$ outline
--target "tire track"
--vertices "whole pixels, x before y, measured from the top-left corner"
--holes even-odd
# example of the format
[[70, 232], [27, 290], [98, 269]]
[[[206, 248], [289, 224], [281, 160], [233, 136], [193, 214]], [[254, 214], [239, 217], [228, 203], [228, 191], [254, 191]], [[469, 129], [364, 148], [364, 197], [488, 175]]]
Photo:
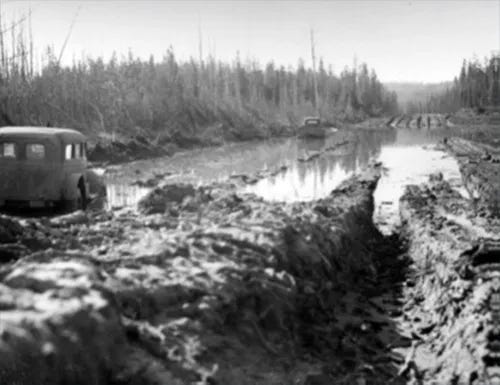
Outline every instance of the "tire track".
[[407, 304], [401, 326], [410, 329], [415, 337], [414, 348], [407, 360], [413, 365], [421, 383], [454, 384], [500, 384], [500, 219], [495, 208], [497, 203], [500, 163], [491, 162], [492, 157], [485, 156], [485, 150], [479, 144], [459, 139], [449, 139], [447, 143], [448, 150], [458, 158], [464, 183], [473, 199], [467, 199], [451, 188], [450, 183], [432, 177], [427, 184], [419, 186], [408, 186], [400, 205], [404, 233], [409, 243], [409, 254], [414, 264], [404, 294]]

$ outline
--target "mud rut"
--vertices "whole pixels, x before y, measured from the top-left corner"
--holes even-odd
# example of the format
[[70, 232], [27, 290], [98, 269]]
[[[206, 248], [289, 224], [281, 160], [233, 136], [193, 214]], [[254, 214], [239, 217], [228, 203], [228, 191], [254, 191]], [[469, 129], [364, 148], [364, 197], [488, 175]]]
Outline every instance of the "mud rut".
[[405, 352], [406, 358], [402, 369], [407, 375], [411, 383], [434, 384], [500, 384], [500, 213], [499, 209], [500, 179], [499, 151], [490, 146], [454, 138], [444, 141], [445, 147], [458, 160], [464, 184], [471, 198], [466, 198], [452, 188], [441, 175], [431, 175], [428, 184], [419, 186], [409, 186], [401, 199], [402, 235], [408, 242], [408, 254], [411, 260], [403, 294], [404, 300], [403, 315], [399, 320], [400, 327], [410, 331], [412, 338], [411, 348]]
[[[408, 186], [401, 200], [402, 227], [398, 230], [398, 234], [374, 245], [380, 267], [373, 292], [376, 299], [369, 299], [368, 302], [378, 301], [380, 312], [388, 316], [391, 331], [397, 331], [399, 342], [394, 345], [388, 344], [389, 351], [385, 357], [395, 365], [390, 369], [374, 366], [370, 376], [362, 377], [365, 384], [394, 383], [425, 384], [500, 384], [500, 148], [483, 142], [476, 142], [454, 137], [444, 139], [442, 146], [458, 161], [463, 184], [469, 195], [465, 197], [449, 185], [442, 175], [430, 175], [428, 184], [418, 186]], [[393, 117], [386, 122], [386, 126], [418, 129], [442, 127], [451, 128], [454, 124], [446, 117], [430, 114], [424, 115]], [[384, 329], [373, 328], [371, 332], [378, 336], [383, 335]], [[393, 247], [387, 254], [384, 250], [384, 244]], [[378, 360], [368, 359], [365, 365], [372, 365]]]
[[[351, 384], [355, 383], [372, 384], [405, 384], [409, 378], [407, 371], [401, 369], [405, 362], [405, 352], [411, 344], [411, 335], [400, 328], [399, 319], [403, 313], [404, 301], [403, 293], [410, 261], [405, 252], [405, 245], [397, 236], [393, 235], [371, 241], [372, 254], [377, 261], [375, 274], [371, 280], [364, 277], [364, 282], [359, 284], [359, 289], [353, 288], [352, 292], [343, 294], [352, 305], [340, 310], [326, 302], [314, 306], [323, 310], [328, 316], [329, 322], [325, 322], [323, 327], [327, 328], [334, 323], [340, 323], [344, 325], [340, 336], [331, 336], [319, 339], [305, 333], [304, 338], [307, 342], [304, 346], [315, 359], [322, 363], [321, 372], [307, 375], [304, 382], [305, 385], [335, 384]], [[303, 327], [306, 331], [311, 320], [306, 318]]]
[[[408, 186], [401, 200], [402, 226], [395, 235], [385, 237], [376, 231], [370, 231], [371, 237], [363, 242], [363, 253], [370, 254], [374, 265], [371, 276], [366, 274], [350, 283], [349, 290], [321, 286], [300, 302], [297, 315], [300, 321], [294, 332], [290, 365], [303, 365], [304, 361], [314, 362], [315, 370], [307, 369], [294, 382], [308, 385], [339, 384], [500, 384], [500, 174], [500, 152], [490, 146], [459, 139], [448, 139], [443, 145], [459, 162], [464, 184], [471, 198], [466, 198], [451, 188], [441, 175], [432, 175], [426, 185]], [[392, 117], [385, 125], [393, 127], [422, 128], [449, 127], [453, 124], [445, 116], [427, 115]], [[255, 323], [251, 326], [258, 343], [270, 356], [271, 363], [278, 358], [286, 361], [290, 354], [274, 347], [264, 327]], [[244, 383], [260, 383], [250, 376]], [[291, 377], [282, 377], [281, 383], [291, 382]], [[260, 382], [271, 379], [263, 374]]]

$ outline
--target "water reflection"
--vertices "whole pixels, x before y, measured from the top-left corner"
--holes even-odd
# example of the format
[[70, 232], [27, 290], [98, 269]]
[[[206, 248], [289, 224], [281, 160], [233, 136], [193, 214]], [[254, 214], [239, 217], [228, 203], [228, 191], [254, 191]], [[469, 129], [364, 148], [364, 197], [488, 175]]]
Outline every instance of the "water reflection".
[[117, 184], [108, 184], [106, 187], [106, 203], [107, 209], [119, 208], [136, 205], [138, 201], [144, 197], [151, 189], [133, 185]]
[[352, 140], [337, 148], [334, 144], [339, 142], [339, 138], [333, 138], [297, 141], [297, 151], [300, 159], [309, 159], [311, 153], [320, 155], [307, 161], [295, 162], [285, 171], [273, 177], [260, 180], [256, 185], [245, 187], [244, 192], [254, 193], [268, 200], [285, 201], [305, 201], [320, 198], [325, 196], [346, 179], [368, 165], [370, 161], [376, 159], [383, 145], [394, 142], [396, 138], [396, 133], [393, 129], [385, 131], [365, 131], [357, 133], [357, 140]]
[[[381, 178], [375, 196], [377, 222], [381, 224], [387, 223], [391, 225], [397, 222], [399, 198], [406, 184], [417, 184], [426, 180], [429, 173], [440, 171], [460, 189], [460, 176], [456, 162], [442, 152], [424, 148], [429, 146], [448, 133], [444, 130], [390, 130], [342, 132], [325, 139], [299, 140], [294, 138], [261, 142], [233, 144], [217, 148], [202, 149], [178, 154], [170, 158], [141, 161], [126, 165], [113, 177], [107, 177], [108, 208], [134, 206], [150, 189], [129, 184], [140, 176], [143, 180], [160, 175], [164, 176], [159, 183], [192, 183], [196, 185], [225, 179], [234, 174], [252, 175], [261, 170], [276, 170], [286, 164], [286, 169], [271, 177], [259, 180], [256, 184], [245, 187], [242, 191], [256, 194], [269, 200], [282, 201], [304, 201], [316, 199], [326, 196], [343, 181], [363, 168], [376, 159], [382, 161], [388, 172]], [[341, 142], [346, 142], [341, 146], [335, 146]]]
[[[317, 197], [327, 195], [337, 185], [344, 180], [350, 175], [358, 170], [357, 168], [349, 169], [344, 168], [338, 163], [325, 164], [327, 163], [315, 161], [314, 164], [307, 167], [299, 164], [292, 167], [287, 172], [272, 178], [263, 179], [254, 186], [247, 188], [245, 192], [251, 192], [261, 196], [266, 199], [270, 200], [285, 201], [294, 201], [311, 200]], [[317, 171], [312, 169], [317, 167]]]
[[306, 201], [325, 197], [343, 181], [368, 165], [370, 161], [377, 159], [383, 163], [385, 171], [374, 194], [375, 206], [374, 220], [382, 231], [389, 234], [399, 224], [399, 200], [408, 184], [418, 184], [426, 182], [430, 173], [441, 172], [446, 180], [450, 181], [451, 185], [464, 196], [469, 197], [462, 184], [458, 163], [446, 153], [431, 148], [435, 143], [448, 133], [442, 130], [399, 130], [366, 132], [358, 132], [358, 141], [352, 141], [332, 152], [324, 150], [329, 147], [327, 142], [311, 141], [297, 142], [298, 153], [322, 152], [320, 156], [307, 162], [296, 162], [287, 171], [270, 178], [263, 179], [253, 186], [246, 187], [245, 191], [255, 193], [268, 200], [283, 201]]
[[306, 139], [298, 138], [297, 141], [297, 148], [299, 153], [303, 153], [320, 151], [327, 146], [327, 142], [326, 138], [322, 138]]
[[458, 164], [454, 158], [441, 151], [416, 145], [403, 144], [383, 146], [379, 159], [387, 170], [379, 182], [374, 195], [375, 205], [374, 219], [381, 231], [390, 234], [399, 223], [399, 200], [406, 186], [410, 184], [420, 184], [426, 182], [430, 174], [439, 172], [443, 174], [444, 178], [449, 181], [454, 188], [467, 198], [467, 194], [462, 184]]

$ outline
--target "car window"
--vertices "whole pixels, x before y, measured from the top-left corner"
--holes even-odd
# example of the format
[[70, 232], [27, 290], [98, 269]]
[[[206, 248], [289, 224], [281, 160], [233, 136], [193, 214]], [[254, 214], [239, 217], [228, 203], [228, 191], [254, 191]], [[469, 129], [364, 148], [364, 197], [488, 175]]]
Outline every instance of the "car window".
[[86, 145], [85, 143], [81, 143], [80, 146], [81, 156], [84, 160], [85, 159], [87, 158], [86, 153]]
[[30, 160], [31, 159], [44, 159], [45, 157], [45, 146], [42, 144], [27, 144], [26, 147], [26, 159]]
[[16, 147], [15, 143], [3, 142], [5, 143], [0, 143], [0, 158], [16, 158]]
[[72, 146], [71, 144], [67, 144], [65, 147], [65, 159], [68, 160], [72, 159]]
[[74, 154], [76, 159], [80, 159], [81, 157], [81, 149], [80, 144], [75, 144], [73, 145], [74, 149]]

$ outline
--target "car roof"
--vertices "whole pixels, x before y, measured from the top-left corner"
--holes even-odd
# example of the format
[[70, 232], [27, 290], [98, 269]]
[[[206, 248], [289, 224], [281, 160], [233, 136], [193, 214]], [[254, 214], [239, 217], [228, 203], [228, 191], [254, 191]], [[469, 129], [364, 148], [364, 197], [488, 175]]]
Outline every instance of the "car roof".
[[304, 124], [308, 122], [312, 121], [320, 123], [321, 121], [322, 120], [318, 117], [306, 117], [306, 119], [305, 117], [303, 121], [304, 123]]
[[305, 117], [304, 120], [320, 120], [320, 117], [308, 116], [310, 117]]
[[61, 139], [86, 140], [85, 136], [76, 130], [65, 128], [57, 128], [38, 126], [11, 126], [7, 127], [0, 127], [0, 136], [19, 137], [30, 137], [34, 138], [49, 137], [60, 137]]

